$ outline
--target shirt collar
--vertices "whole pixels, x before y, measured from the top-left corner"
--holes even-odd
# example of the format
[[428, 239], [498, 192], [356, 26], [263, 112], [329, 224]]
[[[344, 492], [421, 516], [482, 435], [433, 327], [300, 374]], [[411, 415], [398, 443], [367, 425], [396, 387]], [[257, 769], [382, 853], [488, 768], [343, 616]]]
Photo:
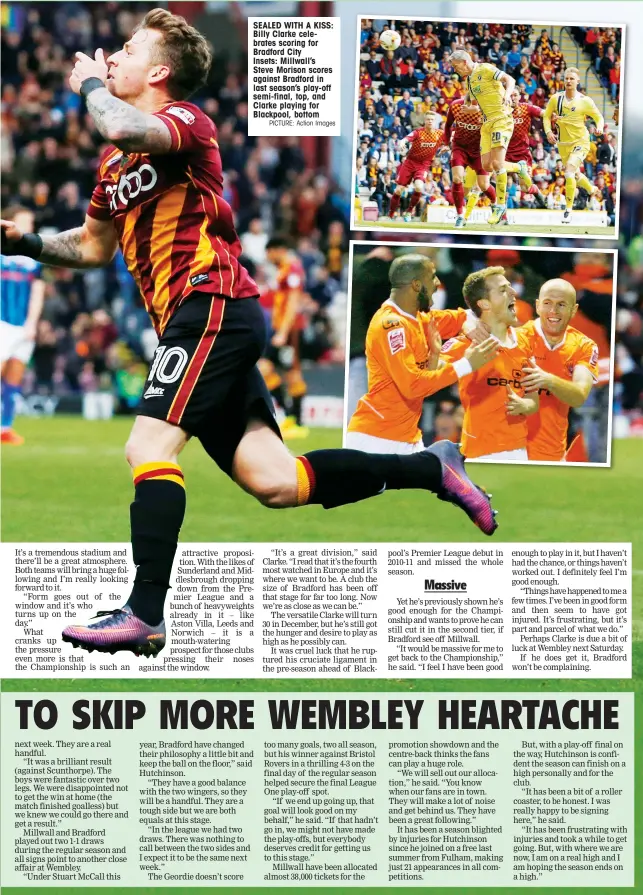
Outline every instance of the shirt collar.
[[567, 336], [567, 327], [561, 340], [555, 346], [550, 346], [542, 328], [542, 324], [540, 318], [537, 318], [535, 322], [534, 326], [536, 330], [541, 337], [544, 343], [547, 350], [555, 351], [562, 347], [565, 344]]
[[387, 305], [392, 307], [400, 314], [418, 323], [418, 318], [404, 311], [390, 298], [383, 303], [384, 306]]

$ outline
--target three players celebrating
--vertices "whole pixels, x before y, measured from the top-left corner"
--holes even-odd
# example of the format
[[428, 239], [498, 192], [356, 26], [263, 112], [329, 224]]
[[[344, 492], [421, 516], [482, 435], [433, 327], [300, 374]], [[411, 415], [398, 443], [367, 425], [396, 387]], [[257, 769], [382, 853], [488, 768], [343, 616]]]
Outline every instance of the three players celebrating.
[[[466, 311], [431, 311], [431, 296], [437, 285], [435, 266], [425, 255], [407, 254], [394, 259], [389, 272], [391, 294], [374, 316], [367, 332], [365, 348], [368, 374], [368, 391], [360, 400], [347, 428], [346, 444], [363, 450], [407, 454], [424, 450], [419, 424], [424, 398], [457, 381], [464, 412], [461, 451], [467, 459], [507, 462], [532, 460], [560, 462], [566, 458], [569, 408], [582, 406], [598, 378], [598, 349], [594, 342], [569, 325], [578, 308], [575, 290], [566, 280], [556, 279], [544, 282], [536, 302], [537, 320], [520, 327], [516, 312], [516, 294], [502, 267], [488, 267], [467, 276], [462, 291], [472, 321]], [[440, 339], [455, 336], [442, 345]]]

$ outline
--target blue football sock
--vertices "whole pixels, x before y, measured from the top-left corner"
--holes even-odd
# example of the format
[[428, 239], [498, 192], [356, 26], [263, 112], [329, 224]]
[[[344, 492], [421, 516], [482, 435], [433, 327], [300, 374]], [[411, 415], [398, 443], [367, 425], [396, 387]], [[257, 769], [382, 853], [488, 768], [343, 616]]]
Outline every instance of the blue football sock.
[[20, 387], [16, 385], [10, 384], [3, 380], [1, 384], [1, 396], [2, 400], [1, 419], [1, 425], [3, 429], [8, 429], [12, 428], [15, 416], [15, 411], [16, 399], [20, 391]]

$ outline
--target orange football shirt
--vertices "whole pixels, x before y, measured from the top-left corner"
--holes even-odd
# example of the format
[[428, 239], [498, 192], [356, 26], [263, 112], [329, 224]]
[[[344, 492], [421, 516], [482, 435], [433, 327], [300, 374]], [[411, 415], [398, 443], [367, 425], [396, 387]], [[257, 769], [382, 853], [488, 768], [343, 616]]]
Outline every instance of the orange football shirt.
[[[540, 368], [560, 378], [572, 382], [575, 366], [584, 366], [589, 369], [596, 384], [599, 376], [599, 352], [596, 343], [569, 325], [561, 342], [551, 348], [544, 336], [540, 320], [526, 322], [518, 331], [519, 340]], [[563, 461], [567, 445], [568, 416], [570, 407], [545, 389], [539, 389], [540, 408], [538, 413], [527, 418], [528, 432], [527, 448], [529, 460]]]
[[[465, 457], [471, 459], [495, 453], [525, 448], [527, 444], [527, 416], [508, 416], [506, 412], [507, 388], [509, 387], [522, 397], [523, 393], [521, 384], [522, 368], [529, 356], [517, 338], [516, 331], [510, 328], [511, 347], [501, 346], [495, 358], [469, 376], [462, 379], [459, 384], [460, 399], [464, 409], [461, 450]], [[461, 358], [471, 343], [466, 339], [456, 339], [443, 346], [443, 358], [451, 363]]]
[[366, 335], [366, 355], [368, 378], [368, 393], [361, 398], [346, 430], [389, 440], [413, 444], [421, 440], [422, 435], [418, 426], [424, 398], [458, 381], [458, 369], [449, 363], [437, 370], [426, 370], [429, 354], [425, 325], [432, 319], [442, 337], [459, 332], [466, 318], [466, 311], [437, 311], [415, 317], [405, 313], [389, 300], [379, 308], [372, 319]]

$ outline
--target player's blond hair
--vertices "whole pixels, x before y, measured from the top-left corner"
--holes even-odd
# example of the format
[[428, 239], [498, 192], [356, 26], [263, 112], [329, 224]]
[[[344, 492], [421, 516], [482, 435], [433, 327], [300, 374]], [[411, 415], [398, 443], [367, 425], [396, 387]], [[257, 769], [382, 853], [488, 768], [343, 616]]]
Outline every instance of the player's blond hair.
[[450, 63], [461, 61], [465, 61], [470, 62], [472, 61], [471, 55], [467, 51], [463, 50], [456, 50], [450, 55], [449, 60]]
[[564, 72], [565, 75], [569, 73], [571, 73], [575, 74], [578, 78], [580, 81], [580, 73], [578, 68], [574, 67], [567, 67]]
[[168, 91], [174, 99], [186, 99], [206, 83], [212, 62], [212, 52], [206, 38], [183, 17], [170, 13], [167, 9], [156, 8], [147, 12], [140, 23], [134, 30], [150, 29], [160, 32], [162, 36], [153, 49], [150, 60], [151, 64], [167, 64], [171, 70], [166, 84]]
[[477, 317], [481, 316], [482, 311], [477, 302], [487, 297], [488, 281], [489, 278], [496, 275], [505, 275], [505, 269], [499, 265], [492, 267], [487, 267], [469, 274], [465, 280], [462, 290], [463, 296], [467, 305]]

